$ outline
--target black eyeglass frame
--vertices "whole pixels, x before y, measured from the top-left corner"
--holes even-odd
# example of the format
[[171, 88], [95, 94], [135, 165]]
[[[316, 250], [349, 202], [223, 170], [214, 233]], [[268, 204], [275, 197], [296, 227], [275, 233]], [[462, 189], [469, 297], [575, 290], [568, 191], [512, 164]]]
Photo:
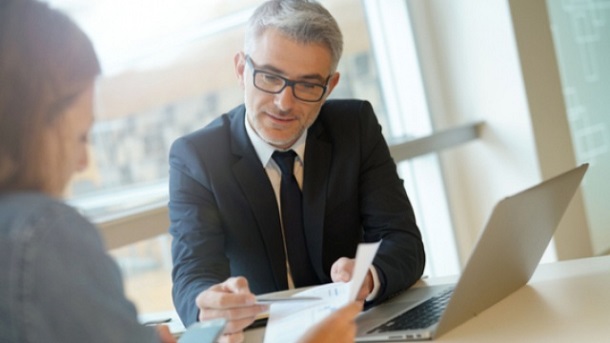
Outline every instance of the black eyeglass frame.
[[[253, 62], [249, 55], [245, 55], [246, 62], [253, 71], [253, 85], [258, 89], [264, 92], [271, 94], [278, 94], [282, 92], [287, 87], [291, 87], [293, 96], [297, 99], [304, 102], [312, 102], [310, 103], [319, 102], [323, 98], [327, 91], [329, 81], [332, 74], [328, 76], [324, 84], [320, 84], [309, 82], [303, 81], [299, 81], [291, 80], [280, 75], [274, 73], [259, 69], [255, 67]], [[282, 80], [284, 83], [280, 89], [276, 91], [271, 91], [262, 88], [257, 85], [255, 81], [256, 79], [256, 75], [260, 73], [261, 74], [267, 74]], [[301, 98], [297, 95], [295, 90], [295, 86], [300, 84], [303, 85], [321, 87], [323, 90], [320, 96], [316, 100], [306, 99]]]

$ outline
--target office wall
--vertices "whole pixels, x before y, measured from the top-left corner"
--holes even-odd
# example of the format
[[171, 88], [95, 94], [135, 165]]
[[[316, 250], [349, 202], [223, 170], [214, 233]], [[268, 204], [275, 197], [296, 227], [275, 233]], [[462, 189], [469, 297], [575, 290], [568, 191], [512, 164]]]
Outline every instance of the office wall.
[[[535, 84], [541, 77], [554, 89], [559, 89], [559, 103], [562, 99], [557, 74], [546, 69], [530, 74], [540, 61], [534, 58], [540, 51], [528, 52], [536, 40], [527, 41], [525, 31], [514, 30], [516, 25], [543, 20], [538, 28], [526, 28], [537, 30], [544, 25], [545, 8], [525, 8], [524, 4], [506, 0], [466, 0], [456, 1], [431, 0], [409, 2], [416, 31], [432, 114], [437, 128], [448, 127], [476, 120], [483, 120], [486, 124], [479, 141], [443, 153], [442, 160], [462, 264], [466, 260], [495, 203], [501, 199], [571, 167], [575, 164], [570, 148], [565, 158], [554, 155], [546, 141], [561, 142], [560, 147], [572, 147], [562, 104], [556, 104], [556, 98], [537, 99], [540, 84]], [[586, 228], [586, 221], [582, 213], [582, 200], [576, 200], [577, 214], [566, 215], [559, 230], [572, 232], [572, 228]], [[590, 254], [587, 235], [583, 244], [577, 244], [576, 251], [558, 251], [559, 258], [569, 258]], [[553, 117], [545, 114], [544, 101], [558, 109]], [[545, 258], [554, 260], [556, 241]], [[534, 3], [545, 2], [525, 0]]]

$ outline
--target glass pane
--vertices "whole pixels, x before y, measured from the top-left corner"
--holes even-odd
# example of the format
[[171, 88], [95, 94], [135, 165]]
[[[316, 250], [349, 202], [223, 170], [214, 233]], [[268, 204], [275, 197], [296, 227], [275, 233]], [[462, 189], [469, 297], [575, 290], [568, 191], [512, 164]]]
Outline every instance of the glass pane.
[[[367, 17], [375, 61], [379, 71], [379, 80], [384, 98], [384, 104], [388, 110], [384, 112], [383, 125], [389, 142], [401, 143], [407, 139], [413, 139], [434, 133], [428, 107], [427, 99], [414, 33], [409, 12], [409, 2], [402, 0], [363, 0]], [[409, 160], [397, 161], [399, 174], [403, 180], [415, 211], [416, 218], [420, 227], [427, 256], [425, 275], [432, 276], [455, 275], [460, 270], [453, 230], [446, 197], [439, 159], [435, 152]]]
[[[98, 82], [96, 121], [91, 134], [91, 163], [88, 169], [75, 177], [67, 195], [86, 215], [95, 216], [163, 201], [167, 196], [166, 190], [168, 167], [167, 157], [171, 143], [178, 137], [202, 127], [221, 114], [241, 103], [243, 96], [234, 75], [232, 56], [243, 47], [243, 26], [257, 1], [215, 2], [206, 5], [202, 11], [200, 1], [162, 2], [153, 9], [141, 0], [124, 4], [106, 0], [100, 0], [77, 4], [69, 0], [53, 0], [53, 4], [68, 11], [91, 37], [102, 62], [103, 73]], [[367, 28], [362, 7], [349, 0], [330, 0], [322, 2], [334, 14], [344, 33], [345, 43], [344, 55], [338, 68], [342, 75], [341, 81], [330, 97], [334, 98], [364, 98], [372, 103], [383, 127], [389, 127], [384, 104], [370, 47]], [[142, 187], [149, 196], [141, 197]], [[123, 199], [118, 205], [117, 196]], [[135, 12], [138, 20], [134, 23]]]
[[128, 298], [133, 300], [137, 307], [139, 313], [163, 312], [173, 308], [171, 293], [171, 257], [169, 253], [171, 241], [169, 234], [164, 235], [110, 251], [111, 256], [113, 256], [119, 265], [125, 278], [125, 291]]
[[610, 29], [608, 19], [610, 15], [610, 0], [584, 1], [563, 1], [547, 1], [556, 52], [559, 64], [564, 95], [576, 157], [579, 163], [590, 162], [590, 168], [582, 186], [594, 252], [596, 254], [606, 254], [610, 252], [610, 231], [607, 226], [610, 221], [610, 197], [610, 184], [607, 180], [610, 173], [610, 87]]

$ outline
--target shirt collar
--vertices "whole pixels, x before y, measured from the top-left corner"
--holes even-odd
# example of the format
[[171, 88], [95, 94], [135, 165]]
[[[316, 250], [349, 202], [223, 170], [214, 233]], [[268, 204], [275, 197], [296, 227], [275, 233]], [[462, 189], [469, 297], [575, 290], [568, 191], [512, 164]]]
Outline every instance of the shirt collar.
[[[273, 152], [279, 149], [269, 144], [262, 139], [260, 137], [254, 130], [251, 126], [249, 122], [246, 113], [244, 122], [247, 134], [250, 140], [251, 141], [259, 159], [262, 162], [263, 166], [267, 166], [272, 157]], [[286, 150], [294, 150], [302, 163], [304, 162], [304, 158], [305, 146], [307, 134], [307, 129], [304, 132], [294, 144]]]

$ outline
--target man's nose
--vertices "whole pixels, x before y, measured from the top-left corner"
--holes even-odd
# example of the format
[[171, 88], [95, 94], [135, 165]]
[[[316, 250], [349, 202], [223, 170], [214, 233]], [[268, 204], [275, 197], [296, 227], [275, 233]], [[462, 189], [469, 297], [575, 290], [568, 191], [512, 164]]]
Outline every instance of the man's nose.
[[275, 104], [279, 109], [283, 111], [290, 110], [294, 104], [297, 100], [294, 95], [294, 91], [292, 85], [285, 87], [281, 92], [275, 95]]

